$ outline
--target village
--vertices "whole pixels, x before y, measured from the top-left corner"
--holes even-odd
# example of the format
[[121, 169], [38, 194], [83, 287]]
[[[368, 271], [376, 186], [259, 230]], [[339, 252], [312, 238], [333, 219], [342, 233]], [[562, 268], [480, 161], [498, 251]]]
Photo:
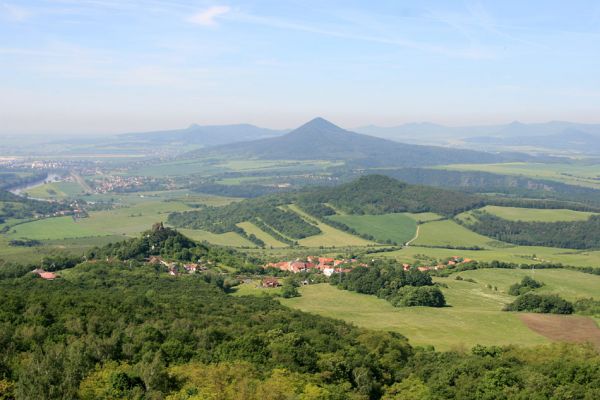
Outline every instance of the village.
[[[356, 259], [338, 259], [327, 257], [308, 256], [305, 260], [299, 258], [294, 260], [268, 263], [263, 266], [264, 270], [274, 269], [281, 271], [290, 272], [294, 274], [310, 272], [322, 274], [328, 278], [335, 274], [348, 273], [354, 268], [359, 267], [368, 267], [367, 263], [361, 263]], [[461, 264], [466, 264], [475, 261], [469, 258], [464, 258], [460, 256], [453, 256], [448, 259], [431, 266], [413, 265], [403, 262], [402, 267], [405, 272], [414, 269], [422, 272], [431, 271], [436, 271], [454, 267]], [[270, 288], [277, 287], [281, 285], [278, 279], [274, 277], [269, 277], [262, 280], [262, 286]]]

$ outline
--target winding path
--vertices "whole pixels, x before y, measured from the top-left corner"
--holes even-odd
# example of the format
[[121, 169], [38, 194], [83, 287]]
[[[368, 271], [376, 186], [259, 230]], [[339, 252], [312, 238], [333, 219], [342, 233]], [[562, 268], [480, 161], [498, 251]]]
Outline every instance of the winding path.
[[405, 243], [406, 248], [407, 247], [410, 246], [411, 243], [417, 239], [418, 239], [419, 233], [420, 228], [421, 224], [417, 224], [416, 234], [415, 235], [412, 239]]

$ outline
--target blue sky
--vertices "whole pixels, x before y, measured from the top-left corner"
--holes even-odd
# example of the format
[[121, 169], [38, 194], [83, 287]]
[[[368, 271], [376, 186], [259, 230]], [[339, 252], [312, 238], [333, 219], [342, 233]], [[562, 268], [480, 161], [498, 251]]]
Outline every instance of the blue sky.
[[276, 128], [294, 127], [317, 115], [346, 127], [374, 124], [388, 126], [407, 122], [428, 121], [451, 125], [562, 120], [600, 123], [600, 1], [286, 1], [82, 0], [0, 0], [0, 133], [65, 133], [96, 134], [183, 127], [191, 123], [214, 124], [245, 122]]

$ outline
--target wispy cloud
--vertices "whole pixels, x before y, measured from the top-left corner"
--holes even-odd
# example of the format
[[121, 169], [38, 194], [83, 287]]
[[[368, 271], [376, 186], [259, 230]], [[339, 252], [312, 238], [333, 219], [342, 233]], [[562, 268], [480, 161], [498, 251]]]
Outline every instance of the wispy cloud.
[[266, 26], [279, 29], [298, 31], [343, 39], [377, 43], [406, 48], [453, 57], [471, 59], [491, 59], [496, 58], [496, 53], [490, 49], [472, 46], [467, 48], [454, 47], [429, 43], [417, 40], [409, 39], [396, 35], [384, 35], [386, 34], [363, 32], [357, 33], [353, 27], [323, 28], [318, 26], [271, 17], [267, 17], [238, 13], [231, 17], [242, 22]]
[[0, 2], [0, 15], [8, 19], [13, 21], [20, 22], [27, 20], [31, 15], [31, 11], [23, 7], [18, 6], [8, 3]]
[[217, 18], [230, 12], [232, 7], [226, 6], [212, 6], [200, 12], [195, 14], [187, 19], [189, 22], [200, 25], [205, 26], [216, 26], [217, 24], [216, 20]]

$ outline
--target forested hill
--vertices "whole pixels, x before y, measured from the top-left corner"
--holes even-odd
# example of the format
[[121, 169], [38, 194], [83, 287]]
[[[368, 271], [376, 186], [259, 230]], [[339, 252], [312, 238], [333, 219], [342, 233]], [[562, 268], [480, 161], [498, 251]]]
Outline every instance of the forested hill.
[[233, 249], [195, 242], [174, 229], [163, 226], [162, 222], [153, 225], [152, 229], [144, 232], [137, 238], [128, 239], [120, 242], [112, 243], [90, 250], [87, 255], [88, 259], [96, 259], [115, 258], [126, 261], [133, 260], [143, 261], [153, 256], [160, 256], [169, 260], [188, 261], [196, 261], [200, 259], [217, 264], [223, 263], [229, 266], [240, 268], [253, 261], [250, 257]]
[[[491, 163], [511, 160], [516, 161], [530, 159], [528, 155], [505, 155], [459, 149], [453, 149], [431, 146], [410, 145], [347, 131], [321, 118], [317, 118], [282, 136], [215, 147], [211, 151], [216, 154], [231, 157], [245, 157], [265, 159], [308, 160], [335, 160], [352, 161], [352, 165], [375, 166], [419, 166], [456, 163]], [[193, 157], [198, 153], [192, 152], [187, 155]], [[204, 149], [202, 154], [207, 153]]]
[[[448, 190], [407, 184], [385, 176], [377, 175], [368, 175], [350, 183], [331, 188], [312, 188], [297, 192], [273, 195], [250, 199], [220, 207], [205, 207], [199, 210], [169, 214], [168, 222], [176, 226], [207, 230], [214, 233], [235, 232], [244, 235], [244, 231], [237, 224], [247, 221], [252, 222], [281, 241], [290, 244], [297, 240], [320, 233], [319, 227], [309, 223], [294, 211], [286, 208], [287, 204], [297, 204], [305, 211], [318, 218], [336, 213], [330, 205], [349, 214], [380, 214], [400, 212], [433, 212], [448, 216], [454, 215], [463, 211], [483, 206], [482, 200], [477, 196]], [[260, 241], [253, 237], [247, 238], [261, 246]]]
[[479, 207], [483, 205], [482, 199], [474, 195], [449, 190], [418, 185], [411, 185], [383, 175], [368, 175], [346, 184], [330, 188], [319, 188], [299, 195], [299, 202], [304, 204], [317, 203], [328, 203], [350, 214], [380, 214], [398, 212], [433, 212], [448, 216], [454, 215], [463, 211]]

